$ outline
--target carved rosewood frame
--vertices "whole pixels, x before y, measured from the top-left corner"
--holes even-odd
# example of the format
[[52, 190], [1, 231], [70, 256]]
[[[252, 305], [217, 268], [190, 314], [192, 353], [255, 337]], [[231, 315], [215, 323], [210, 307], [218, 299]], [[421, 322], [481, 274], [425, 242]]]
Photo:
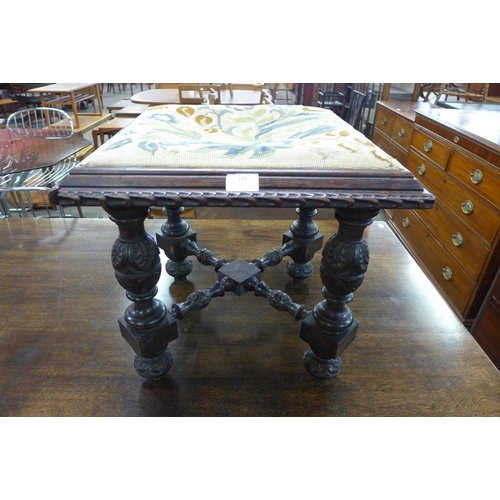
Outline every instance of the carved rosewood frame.
[[[323, 378], [335, 377], [341, 369], [340, 355], [355, 338], [358, 323], [348, 305], [364, 278], [369, 263], [369, 249], [363, 237], [364, 230], [382, 209], [425, 209], [433, 207], [434, 197], [407, 171], [340, 170], [336, 171], [272, 170], [259, 171], [260, 192], [225, 192], [226, 170], [208, 169], [125, 169], [76, 167], [51, 195], [51, 203], [65, 205], [101, 205], [119, 228], [119, 236], [113, 247], [112, 260], [117, 280], [125, 290], [131, 303], [119, 321], [121, 333], [136, 353], [135, 368], [141, 376], [153, 379], [161, 378], [172, 366], [172, 355], [167, 345], [178, 336], [177, 324], [188, 312], [207, 306], [211, 299], [231, 291], [239, 296], [251, 290], [257, 295], [266, 297], [273, 307], [291, 313], [297, 321], [301, 321], [300, 336], [309, 346], [304, 356], [305, 366], [312, 375]], [[196, 234], [182, 218], [184, 207], [208, 207], [295, 207], [298, 217], [284, 234], [281, 248], [269, 251], [265, 256], [250, 263], [238, 259], [230, 264], [216, 257], [210, 250], [198, 248]], [[267, 266], [279, 264], [285, 256], [291, 257], [286, 270], [294, 281], [302, 281], [312, 274], [311, 259], [323, 245], [323, 239], [313, 218], [319, 209], [334, 209], [339, 225], [338, 232], [329, 238], [323, 249], [320, 271], [324, 298], [309, 311], [303, 305], [295, 304], [287, 294], [268, 288], [260, 276]], [[160, 247], [168, 257], [166, 271], [175, 278], [184, 277], [192, 270], [191, 255], [203, 264], [213, 266], [219, 277], [210, 289], [196, 291], [182, 303], [172, 305], [170, 309], [155, 297], [161, 272]], [[154, 240], [145, 230], [144, 223], [151, 207], [162, 207], [168, 218]]]

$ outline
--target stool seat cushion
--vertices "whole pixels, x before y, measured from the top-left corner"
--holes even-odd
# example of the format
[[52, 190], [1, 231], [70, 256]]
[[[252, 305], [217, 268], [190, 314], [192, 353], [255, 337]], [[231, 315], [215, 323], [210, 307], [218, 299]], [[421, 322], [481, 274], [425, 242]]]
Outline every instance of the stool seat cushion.
[[291, 106], [267, 105], [243, 106], [213, 105], [204, 104], [200, 105], [166, 105], [151, 107], [119, 134], [112, 138], [82, 162], [81, 167], [154, 168], [196, 168], [237, 170], [242, 169], [260, 170], [271, 169], [344, 170], [405, 170], [401, 164], [328, 109], [295, 105]]

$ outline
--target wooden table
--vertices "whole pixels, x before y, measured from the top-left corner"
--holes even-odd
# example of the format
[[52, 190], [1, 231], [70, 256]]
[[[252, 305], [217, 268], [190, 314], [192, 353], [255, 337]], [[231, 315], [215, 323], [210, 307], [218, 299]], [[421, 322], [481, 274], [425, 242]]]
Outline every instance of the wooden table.
[[74, 134], [69, 137], [54, 139], [46, 139], [38, 137], [28, 137], [22, 136], [8, 129], [0, 129], [0, 158], [5, 155], [12, 157], [19, 162], [22, 158], [34, 153], [37, 156], [32, 164], [33, 168], [40, 168], [49, 167], [76, 153], [91, 144], [88, 140], [78, 134]]
[[[51, 195], [53, 204], [101, 205], [119, 227], [120, 238], [114, 248], [112, 261], [118, 281], [127, 291], [132, 304], [120, 320], [121, 333], [137, 354], [134, 366], [141, 376], [157, 380], [171, 368], [172, 360], [168, 344], [178, 337], [178, 325], [188, 312], [205, 307], [215, 297], [230, 291], [240, 296], [252, 291], [267, 298], [274, 308], [286, 310], [301, 324], [301, 337], [309, 346], [303, 363], [313, 376], [329, 378], [338, 375], [342, 362], [339, 356], [355, 338], [358, 322], [347, 305], [363, 281], [369, 260], [369, 251], [362, 234], [382, 208], [430, 208], [435, 201], [410, 172], [330, 111], [298, 106], [260, 106], [240, 108], [204, 105], [154, 107], [144, 113], [119, 134], [80, 163]], [[298, 218], [282, 236], [282, 247], [251, 263], [239, 259], [229, 262], [217, 258], [212, 251], [199, 248], [196, 242], [197, 235], [181, 217], [184, 207], [225, 207], [296, 208]], [[312, 258], [323, 246], [323, 238], [314, 219], [318, 209], [334, 209], [341, 228], [324, 246], [321, 272], [325, 297], [311, 311], [288, 296], [269, 289], [261, 278], [263, 270], [290, 257], [286, 271], [296, 283], [302, 282], [313, 274]], [[190, 256], [217, 269], [218, 279], [209, 290], [201, 290], [170, 309], [155, 297], [161, 273], [159, 247], [168, 255], [167, 273], [182, 281], [194, 269]], [[162, 207], [168, 216], [155, 240], [145, 232], [143, 223], [151, 207]], [[256, 186], [231, 186], [226, 183], [256, 179]], [[224, 241], [226, 234], [217, 235]]]
[[[180, 102], [178, 89], [152, 89], [150, 90], [141, 92], [136, 94], [131, 97], [132, 102], [138, 104], [156, 105], [171, 104], [179, 104]], [[232, 96], [230, 90], [221, 90], [221, 104], [226, 105], [256, 105], [261, 103], [262, 92], [251, 90], [233, 90]], [[209, 92], [208, 86], [207, 90], [203, 92], [208, 96]], [[192, 97], [197, 97], [196, 93], [192, 91]], [[189, 97], [189, 92], [185, 92], [185, 96]]]
[[[53, 139], [47, 139], [39, 137], [27, 137], [16, 133], [8, 129], [0, 129], [0, 216], [10, 217], [10, 208], [6, 197], [12, 192], [12, 188], [20, 188], [29, 181], [31, 174], [39, 175], [37, 171], [43, 168], [51, 167], [79, 152], [92, 144], [81, 135], [73, 134], [68, 137]], [[26, 217], [26, 207], [21, 203], [21, 209]], [[50, 170], [46, 173], [49, 175]]]
[[[89, 100], [98, 102], [99, 113], [85, 113], [86, 117], [93, 116], [103, 117], [103, 110], [99, 87], [98, 83], [57, 83], [32, 89], [30, 91], [39, 93], [42, 107], [57, 105], [68, 105], [72, 107], [74, 121], [76, 130], [80, 129], [80, 115], [78, 111], [78, 103]], [[51, 96], [48, 100], [46, 94], [50, 96], [56, 95], [55, 99]]]
[[[188, 316], [171, 348], [176, 361], [167, 375], [159, 381], [141, 380], [130, 368], [134, 355], [117, 331], [116, 319], [129, 304], [109, 265], [110, 249], [117, 236], [112, 223], [97, 219], [0, 219], [2, 250], [0, 357], [0, 416], [488, 416], [500, 416], [500, 375], [385, 223], [376, 220], [365, 232], [372, 253], [370, 269], [352, 304], [361, 325], [355, 344], [342, 355], [345, 362], [342, 375], [331, 381], [308, 376], [302, 366], [303, 341], [299, 337], [300, 326], [287, 314], [270, 308], [265, 299], [247, 295], [240, 297], [230, 293], [214, 300], [210, 306]], [[263, 255], [270, 248], [279, 244], [283, 221], [245, 221], [245, 231], [241, 231], [241, 221], [191, 220], [190, 224], [202, 243], [229, 261], [237, 257], [250, 260]], [[190, 278], [181, 282], [163, 273], [158, 297], [167, 304], [178, 301], [198, 287], [210, 287], [215, 277], [212, 269], [195, 262]], [[322, 299], [320, 275], [315, 273], [307, 283], [295, 284], [279, 266], [266, 270], [266, 283], [293, 295], [297, 301], [311, 307]], [[318, 222], [325, 235], [337, 232], [338, 225], [334, 220]], [[146, 220], [146, 230], [155, 231], [157, 220]], [[318, 269], [322, 255], [316, 254], [311, 262]], [[227, 238], [217, 238], [223, 227]], [[161, 255], [161, 266], [166, 265], [165, 255]]]

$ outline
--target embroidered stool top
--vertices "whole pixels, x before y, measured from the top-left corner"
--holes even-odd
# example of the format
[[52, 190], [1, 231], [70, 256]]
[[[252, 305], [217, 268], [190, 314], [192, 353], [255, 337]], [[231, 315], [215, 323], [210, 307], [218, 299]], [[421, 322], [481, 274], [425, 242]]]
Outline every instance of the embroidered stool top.
[[[320, 207], [429, 208], [435, 199], [402, 165], [329, 110], [314, 107], [257, 105], [253, 106], [207, 105], [166, 105], [149, 108], [131, 124], [82, 161], [63, 182], [51, 199], [62, 204], [122, 204], [148, 203], [152, 206], [311, 206]], [[225, 190], [227, 173], [257, 173], [259, 177], [259, 191], [239, 192]]]

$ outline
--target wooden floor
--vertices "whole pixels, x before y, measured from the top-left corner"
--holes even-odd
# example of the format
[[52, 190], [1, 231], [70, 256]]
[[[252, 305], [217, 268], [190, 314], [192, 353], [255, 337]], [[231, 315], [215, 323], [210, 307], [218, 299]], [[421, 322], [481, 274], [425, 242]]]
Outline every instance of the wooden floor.
[[[372, 253], [367, 277], [350, 305], [360, 323], [356, 339], [343, 354], [342, 372], [333, 380], [314, 379], [305, 369], [301, 360], [307, 346], [299, 337], [299, 326], [289, 314], [273, 310], [264, 299], [249, 293], [241, 297], [231, 294], [213, 300], [207, 309], [189, 313], [179, 326], [179, 338], [170, 344], [175, 363], [164, 379], [154, 382], [139, 378], [133, 367], [134, 352], [120, 336], [117, 319], [129, 303], [115, 279], [110, 260], [110, 249], [117, 235], [117, 228], [110, 220], [86, 219], [50, 220], [2, 219], [0, 225], [2, 272], [0, 283], [0, 416], [467, 416], [500, 415], [500, 375], [384, 222], [376, 221], [365, 234]], [[189, 223], [198, 233], [198, 245], [229, 261], [239, 257], [248, 260], [262, 257], [267, 250], [281, 246], [281, 234], [290, 227], [287, 221], [223, 221], [190, 219]], [[291, 284], [283, 264], [263, 272], [263, 278], [271, 288], [279, 288], [310, 309], [322, 298], [318, 254], [313, 261], [316, 272], [304, 285]], [[178, 284], [163, 272], [157, 296], [168, 305], [182, 301], [194, 290], [211, 286], [216, 277], [213, 269], [195, 262], [190, 279]], [[321, 230], [327, 237], [335, 232], [336, 222], [317, 220]], [[162, 221], [147, 220], [148, 231], [153, 235]]]

